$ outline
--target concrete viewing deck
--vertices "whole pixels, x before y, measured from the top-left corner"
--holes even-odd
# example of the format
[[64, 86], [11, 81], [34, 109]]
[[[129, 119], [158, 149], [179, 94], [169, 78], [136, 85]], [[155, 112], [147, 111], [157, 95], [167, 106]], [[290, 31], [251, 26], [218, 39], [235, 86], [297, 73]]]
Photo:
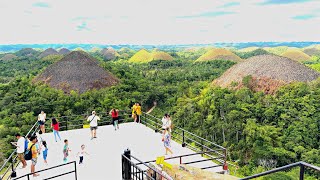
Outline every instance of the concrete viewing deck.
[[[41, 136], [48, 143], [48, 165], [45, 165], [43, 160], [42, 153], [38, 158], [38, 162], [36, 166], [36, 171], [58, 165], [63, 164], [63, 153], [64, 139], [68, 139], [70, 151], [68, 162], [76, 160], [77, 164], [78, 179], [81, 180], [121, 180], [121, 155], [127, 147], [131, 150], [131, 154], [143, 161], [155, 160], [157, 156], [162, 156], [166, 153], [161, 138], [161, 134], [155, 132], [151, 129], [142, 124], [130, 123], [120, 124], [120, 129], [116, 131], [114, 130], [113, 126], [101, 126], [97, 131], [97, 136], [98, 138], [91, 140], [89, 129], [83, 129], [64, 131], [60, 132], [61, 137], [61, 141], [55, 142], [53, 133], [47, 133]], [[70, 171], [74, 169], [73, 163], [69, 165], [46, 171], [39, 173], [41, 175], [35, 178], [31, 177], [31, 179], [44, 179]], [[172, 142], [171, 147], [172, 145], [173, 156], [189, 154], [194, 152], [186, 147], [184, 148], [179, 144], [173, 141]], [[76, 156], [79, 151], [82, 144], [86, 145], [86, 150], [90, 155], [84, 157], [84, 164], [79, 165], [79, 160]], [[31, 161], [28, 161], [28, 166], [24, 169], [19, 169], [20, 165], [17, 169], [17, 176], [19, 177], [30, 172], [30, 167]], [[191, 164], [189, 166], [199, 167], [214, 166], [214, 162], [208, 161]], [[204, 159], [199, 155], [182, 158], [182, 162], [189, 162]], [[74, 179], [74, 173], [63, 176], [55, 179], [63, 180]], [[176, 164], [180, 163], [178, 158], [173, 160], [168, 160], [169, 163]], [[222, 167], [215, 167], [217, 168], [208, 169], [208, 171], [221, 171]]]

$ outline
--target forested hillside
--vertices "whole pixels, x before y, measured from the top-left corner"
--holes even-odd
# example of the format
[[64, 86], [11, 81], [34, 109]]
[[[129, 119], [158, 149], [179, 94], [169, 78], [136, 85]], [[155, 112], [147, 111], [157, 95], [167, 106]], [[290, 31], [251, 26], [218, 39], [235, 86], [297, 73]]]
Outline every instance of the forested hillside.
[[[74, 91], [67, 93], [49, 87], [45, 85], [32, 83], [32, 79], [51, 64], [61, 59], [62, 55], [51, 55], [41, 60], [30, 57], [20, 57], [16, 60], [0, 61], [0, 162], [11, 153], [13, 147], [8, 145], [14, 139], [13, 135], [18, 132], [25, 133], [36, 120], [35, 116], [42, 110], [46, 112], [48, 117], [86, 113], [94, 109], [99, 112], [106, 112], [111, 108], [128, 109], [131, 102], [141, 102], [144, 112], [152, 107], [154, 100], [158, 104], [152, 114], [161, 118], [165, 112], [172, 115], [174, 125], [182, 127], [228, 148], [228, 159], [241, 167], [237, 175], [243, 176], [302, 160], [320, 166], [320, 79], [310, 83], [293, 83], [280, 88], [275, 94], [271, 95], [253, 91], [251, 87], [247, 86], [239, 90], [231, 90], [213, 86], [211, 82], [236, 63], [228, 60], [218, 60], [193, 63], [204, 51], [191, 51], [169, 52], [175, 59], [171, 61], [152, 61], [148, 63], [128, 63], [126, 59], [120, 59], [106, 61], [92, 53], [98, 60], [101, 67], [110, 72], [121, 80], [118, 85], [98, 90], [89, 91], [79, 94]], [[289, 179], [296, 176], [293, 172], [282, 175]], [[318, 59], [308, 63], [312, 65], [317, 64]]]

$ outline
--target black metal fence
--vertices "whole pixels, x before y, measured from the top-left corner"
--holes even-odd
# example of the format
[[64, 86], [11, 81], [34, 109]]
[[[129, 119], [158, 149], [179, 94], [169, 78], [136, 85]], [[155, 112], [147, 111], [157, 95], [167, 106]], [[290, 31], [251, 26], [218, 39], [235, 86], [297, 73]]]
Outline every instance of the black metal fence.
[[295, 167], [300, 167], [299, 180], [304, 180], [305, 171], [308, 167], [308, 169], [312, 169], [314, 172], [313, 174], [315, 175], [317, 179], [320, 179], [320, 167], [315, 166], [304, 162], [298, 162], [296, 163], [290, 164], [285, 166], [273, 169], [265, 172], [250, 176], [240, 179], [243, 180], [247, 180], [256, 178], [272, 174], [283, 171], [289, 170]]
[[[71, 162], [59, 165], [44, 169], [37, 171], [34, 173], [39, 173], [44, 171], [48, 171], [49, 170], [54, 169], [65, 166], [72, 164], [73, 164], [74, 169], [72, 171], [68, 171], [60, 174], [54, 175], [54, 176], [43, 179], [44, 180], [48, 180], [63, 176], [73, 173], [74, 173], [75, 180], [77, 180], [77, 168], [76, 161], [73, 161]], [[16, 180], [24, 178], [24, 179], [27, 178], [27, 180], [30, 180], [30, 177], [34, 176], [33, 175], [33, 173], [28, 173], [30, 174], [26, 174], [17, 178], [12, 179], [15, 180]]]

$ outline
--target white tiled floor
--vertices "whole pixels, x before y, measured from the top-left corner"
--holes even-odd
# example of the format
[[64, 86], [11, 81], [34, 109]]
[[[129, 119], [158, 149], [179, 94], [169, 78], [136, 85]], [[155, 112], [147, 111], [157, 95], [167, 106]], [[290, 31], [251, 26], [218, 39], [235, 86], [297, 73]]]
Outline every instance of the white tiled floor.
[[[83, 166], [77, 164], [78, 176], [78, 180], [121, 180], [121, 155], [127, 147], [131, 150], [131, 154], [143, 161], [153, 160], [165, 153], [160, 133], [155, 133], [152, 129], [148, 128], [141, 124], [131, 123], [120, 124], [120, 129], [116, 131], [112, 126], [105, 126], [99, 127], [97, 134], [98, 138], [93, 140], [90, 139], [90, 129], [83, 129], [60, 132], [62, 141], [56, 143], [52, 133], [47, 133], [42, 136], [47, 141], [49, 150], [48, 155], [48, 166], [45, 165], [43, 161], [42, 154], [39, 156], [36, 170], [40, 170], [46, 168], [61, 164], [63, 163], [63, 155], [62, 150], [64, 145], [63, 140], [68, 138], [71, 151], [68, 162], [76, 160], [78, 162], [76, 155], [82, 144], [86, 144], [86, 149], [90, 155], [90, 156], [85, 157]], [[69, 171], [73, 170], [73, 166], [71, 163], [70, 165], [47, 171], [40, 173], [39, 177], [30, 179], [42, 179], [50, 177]], [[174, 156], [194, 153], [190, 149], [181, 147], [181, 145], [175, 142], [172, 142], [172, 149], [174, 153]], [[30, 172], [30, 162], [28, 162], [28, 167], [25, 169], [17, 169], [18, 176], [25, 174]], [[207, 161], [191, 165], [201, 167], [216, 165], [212, 162]], [[188, 162], [191, 160], [199, 160], [203, 158], [200, 156], [192, 156], [181, 159], [184, 162]], [[73, 173], [56, 179], [64, 180], [75, 179]], [[167, 162], [171, 163], [179, 163], [178, 159]], [[212, 170], [216, 171], [220, 171], [221, 167]]]

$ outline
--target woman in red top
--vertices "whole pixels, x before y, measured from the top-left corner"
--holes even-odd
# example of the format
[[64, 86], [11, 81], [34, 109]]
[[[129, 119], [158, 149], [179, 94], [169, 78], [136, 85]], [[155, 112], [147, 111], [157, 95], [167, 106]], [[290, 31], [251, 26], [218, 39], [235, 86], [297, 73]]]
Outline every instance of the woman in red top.
[[51, 126], [53, 129], [54, 136], [55, 138], [56, 143], [57, 141], [56, 135], [57, 136], [58, 136], [61, 142], [61, 139], [59, 133], [59, 122], [55, 119], [57, 118], [52, 118], [52, 122]]
[[112, 119], [112, 123], [115, 129], [115, 130], [119, 129], [118, 120], [119, 122], [119, 115], [118, 117], [119, 112], [118, 114], [119, 110], [118, 109], [114, 109], [114, 108], [108, 113], [111, 115]]

